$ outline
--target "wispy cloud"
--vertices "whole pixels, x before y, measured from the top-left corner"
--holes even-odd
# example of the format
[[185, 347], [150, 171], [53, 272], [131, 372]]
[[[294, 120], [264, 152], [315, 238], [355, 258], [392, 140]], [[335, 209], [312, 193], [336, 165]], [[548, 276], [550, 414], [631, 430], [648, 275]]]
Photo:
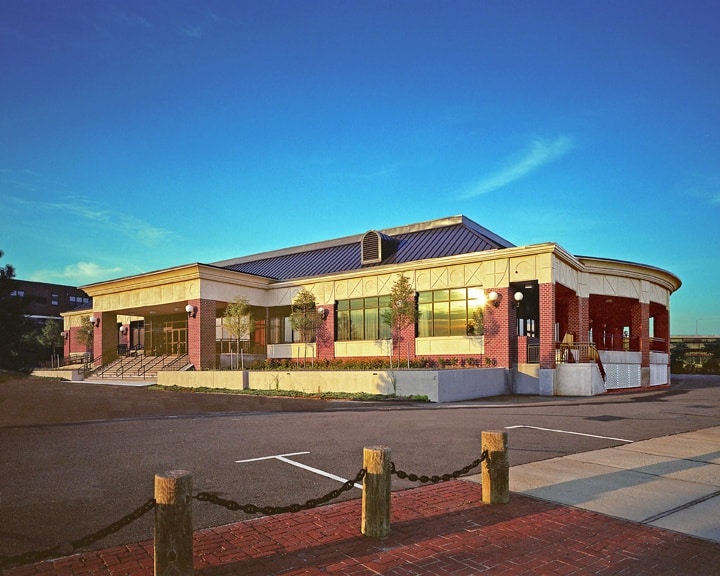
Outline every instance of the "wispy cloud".
[[518, 159], [507, 166], [469, 186], [467, 190], [460, 195], [461, 200], [476, 197], [497, 190], [523, 178], [535, 171], [563, 157], [572, 150], [573, 144], [570, 138], [563, 136], [552, 140], [538, 138], [533, 140], [528, 150]]
[[708, 204], [712, 206], [720, 206], [720, 176], [704, 174], [702, 175], [695, 175], [691, 178], [691, 182], [685, 186], [685, 193], [700, 199]]
[[[98, 203], [81, 196], [75, 196], [67, 195], [54, 202], [40, 201], [24, 197], [0, 195], [0, 199], [9, 207], [21, 207], [26, 213], [50, 213], [57, 219], [77, 218], [82, 221], [79, 225], [99, 226], [112, 225], [112, 229], [132, 239], [134, 243], [148, 247], [154, 247], [160, 243], [174, 238], [175, 234], [169, 230], [153, 225], [130, 214], [110, 209]], [[20, 184], [14, 183], [19, 190], [24, 187]]]
[[96, 263], [80, 261], [65, 267], [62, 271], [52, 270], [39, 270], [31, 275], [30, 280], [42, 281], [46, 282], [51, 281], [73, 285], [81, 285], [91, 283], [106, 278], [116, 276], [122, 272], [122, 268], [118, 267], [103, 267]]

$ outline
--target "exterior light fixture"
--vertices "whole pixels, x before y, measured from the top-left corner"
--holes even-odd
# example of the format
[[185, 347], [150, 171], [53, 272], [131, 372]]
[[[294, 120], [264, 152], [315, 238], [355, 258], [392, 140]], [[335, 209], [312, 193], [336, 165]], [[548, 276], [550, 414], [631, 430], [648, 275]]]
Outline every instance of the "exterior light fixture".
[[501, 300], [501, 296], [498, 292], [494, 291], [491, 291], [488, 295], [487, 299], [493, 306], [497, 308], [499, 305]]
[[514, 297], [513, 308], [517, 308], [521, 305], [520, 304], [524, 297], [523, 293], [519, 291], [518, 291], [514, 293]]
[[101, 321], [100, 317], [96, 317], [95, 315], [91, 315], [89, 319], [91, 324], [96, 328], [100, 326], [100, 321]]
[[65, 331], [61, 332], [62, 337], [66, 340], [69, 338], [69, 331]]
[[128, 331], [128, 330], [127, 326], [121, 326], [119, 329], [120, 334], [125, 335]]
[[321, 319], [324, 320], [327, 318], [328, 314], [328, 310], [323, 307], [319, 307], [317, 311]]
[[190, 304], [186, 304], [185, 310], [188, 314], [188, 318], [195, 318], [197, 313], [197, 307], [194, 306]]

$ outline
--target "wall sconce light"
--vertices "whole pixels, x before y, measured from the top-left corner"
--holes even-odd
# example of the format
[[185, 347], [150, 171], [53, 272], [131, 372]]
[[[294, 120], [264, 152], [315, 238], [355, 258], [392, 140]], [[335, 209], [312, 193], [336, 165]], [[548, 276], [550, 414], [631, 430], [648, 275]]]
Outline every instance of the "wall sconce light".
[[491, 291], [488, 295], [487, 299], [494, 307], [498, 308], [503, 297], [499, 293], [495, 291]]
[[91, 324], [96, 328], [100, 326], [100, 321], [101, 321], [100, 317], [96, 317], [95, 315], [91, 315], [89, 319]]
[[121, 326], [119, 329], [120, 334], [124, 335], [127, 334], [128, 331], [128, 327], [126, 326]]
[[195, 318], [197, 313], [197, 307], [190, 304], [186, 305], [185, 310], [188, 314], [188, 318]]
[[63, 339], [67, 340], [69, 337], [69, 331], [65, 331], [61, 332]]
[[321, 319], [324, 320], [327, 318], [328, 314], [328, 310], [323, 307], [319, 307], [317, 311]]
[[512, 304], [513, 308], [517, 308], [521, 305], [520, 304], [524, 297], [523, 293], [519, 291], [518, 291], [514, 293], [514, 301]]

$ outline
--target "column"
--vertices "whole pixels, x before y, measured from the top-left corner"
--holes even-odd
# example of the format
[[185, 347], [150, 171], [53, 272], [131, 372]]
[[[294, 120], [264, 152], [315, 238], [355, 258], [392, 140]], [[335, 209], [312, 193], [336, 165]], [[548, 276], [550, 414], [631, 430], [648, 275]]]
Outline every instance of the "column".
[[187, 301], [189, 305], [193, 306], [194, 310], [188, 317], [188, 355], [196, 370], [215, 370], [216, 356], [216, 300], [195, 299]]
[[97, 320], [93, 329], [93, 359], [102, 357], [101, 366], [114, 360], [117, 356], [117, 347], [119, 334], [117, 327], [117, 317], [115, 313], [105, 312], [95, 312], [91, 315]]
[[508, 288], [498, 288], [493, 290], [499, 294], [498, 307], [489, 302], [485, 309], [485, 344], [484, 355], [486, 359], [493, 360], [497, 367], [511, 368], [510, 351], [510, 334], [515, 339], [517, 330], [514, 310], [511, 309], [511, 305]]
[[316, 360], [331, 360], [335, 359], [334, 350], [335, 309], [334, 305], [323, 305], [319, 308], [325, 309], [324, 317], [316, 331]]
[[540, 368], [554, 369], [556, 367], [555, 356], [555, 321], [556, 317], [555, 312], [555, 286], [551, 283], [539, 285], [539, 326], [540, 348]]

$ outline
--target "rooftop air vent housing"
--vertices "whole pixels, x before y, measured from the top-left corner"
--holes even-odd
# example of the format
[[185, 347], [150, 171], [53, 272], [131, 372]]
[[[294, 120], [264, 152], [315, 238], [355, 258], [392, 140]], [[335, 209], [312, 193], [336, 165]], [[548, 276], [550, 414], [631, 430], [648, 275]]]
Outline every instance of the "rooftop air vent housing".
[[361, 241], [361, 261], [362, 265], [379, 264], [386, 258], [395, 252], [396, 244], [396, 240], [391, 237], [376, 231], [371, 230], [364, 234]]

